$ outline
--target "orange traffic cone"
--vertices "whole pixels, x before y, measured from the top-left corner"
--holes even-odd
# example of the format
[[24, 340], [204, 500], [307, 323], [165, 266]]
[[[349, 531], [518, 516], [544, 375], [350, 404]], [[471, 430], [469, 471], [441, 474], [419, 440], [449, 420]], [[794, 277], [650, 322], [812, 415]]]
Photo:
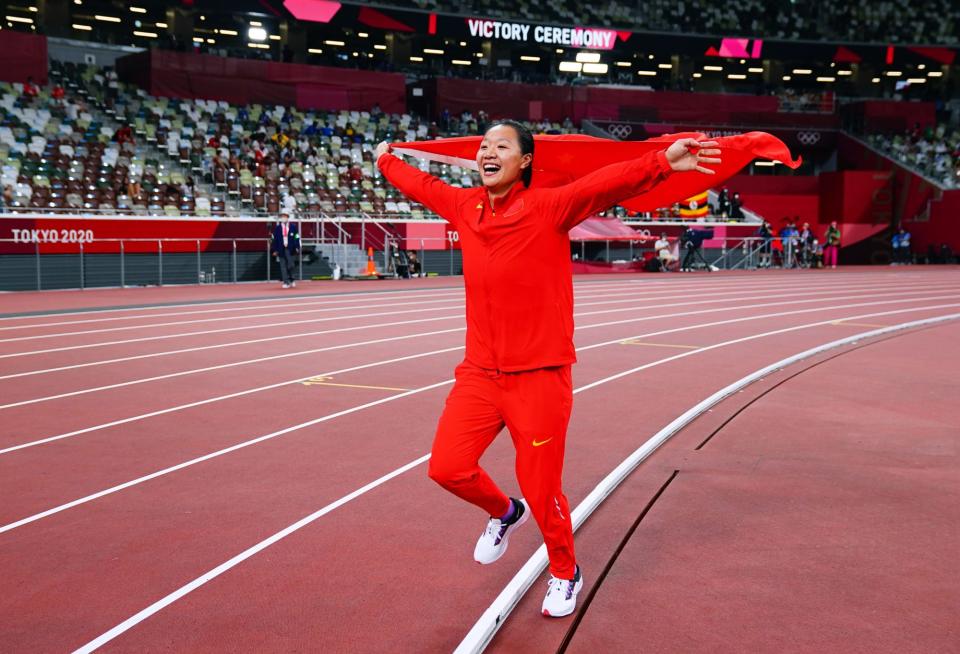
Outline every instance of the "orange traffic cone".
[[372, 247], [368, 247], [368, 258], [366, 272], [365, 274], [368, 276], [377, 276], [377, 272], [376, 267], [374, 261], [374, 252]]

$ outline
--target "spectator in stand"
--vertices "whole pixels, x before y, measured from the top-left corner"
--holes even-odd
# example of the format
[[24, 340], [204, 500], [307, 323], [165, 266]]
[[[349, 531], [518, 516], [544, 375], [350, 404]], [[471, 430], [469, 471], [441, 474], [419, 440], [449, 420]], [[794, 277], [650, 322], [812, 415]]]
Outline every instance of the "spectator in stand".
[[122, 146], [126, 143], [135, 144], [135, 137], [132, 129], [127, 122], [117, 129], [114, 135], [114, 140], [118, 145]]
[[719, 192], [716, 210], [716, 215], [722, 218], [727, 218], [730, 211], [730, 204], [728, 188], [724, 188]]
[[62, 106], [64, 102], [65, 92], [64, 88], [60, 84], [56, 84], [51, 92], [51, 97], [57, 106]]
[[37, 97], [39, 93], [39, 89], [35, 83], [32, 76], [28, 76], [27, 80], [24, 84], [22, 93], [24, 98], [32, 100], [32, 99]]
[[0, 210], [5, 212], [8, 207], [12, 206], [14, 199], [13, 190], [11, 185], [6, 185], [0, 198]]
[[141, 184], [137, 177], [129, 176], [127, 182], [127, 194], [132, 201], [135, 201], [141, 197]]
[[744, 215], [742, 209], [742, 203], [739, 192], [735, 192], [730, 202], [730, 213], [729, 217], [733, 220], [744, 220]]
[[271, 141], [275, 143], [281, 149], [285, 147], [289, 142], [289, 137], [281, 130], [277, 130], [271, 138]]
[[841, 233], [836, 221], [832, 221], [825, 235], [823, 251], [824, 267], [836, 268], [838, 260], [838, 253], [841, 243]]
[[294, 255], [300, 251], [300, 239], [297, 222], [290, 222], [290, 212], [285, 209], [280, 212], [279, 220], [274, 226], [272, 234], [272, 252], [277, 258], [280, 269], [283, 289], [296, 287], [296, 281], [293, 276], [294, 266]]

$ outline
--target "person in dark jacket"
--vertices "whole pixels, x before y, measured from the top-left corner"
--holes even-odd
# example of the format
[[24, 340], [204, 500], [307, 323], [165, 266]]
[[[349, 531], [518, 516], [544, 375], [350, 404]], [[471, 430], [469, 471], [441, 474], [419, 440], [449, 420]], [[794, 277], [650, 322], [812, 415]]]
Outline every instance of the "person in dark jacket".
[[294, 265], [294, 256], [300, 251], [300, 237], [297, 222], [290, 222], [290, 214], [286, 211], [281, 211], [280, 220], [275, 224], [272, 234], [272, 254], [277, 257], [280, 269], [282, 282], [282, 288], [296, 287], [296, 281], [293, 277]]

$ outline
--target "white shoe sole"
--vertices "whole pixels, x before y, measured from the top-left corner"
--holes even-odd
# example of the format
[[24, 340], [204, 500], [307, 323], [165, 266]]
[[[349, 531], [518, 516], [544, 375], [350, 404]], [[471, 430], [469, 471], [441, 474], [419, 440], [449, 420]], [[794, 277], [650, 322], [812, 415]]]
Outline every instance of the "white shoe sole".
[[482, 561], [476, 558], [476, 552], [474, 558], [477, 563], [484, 565], [488, 565], [495, 562], [504, 555], [507, 550], [510, 536], [529, 519], [530, 514], [530, 510], [525, 500], [520, 500], [524, 507], [524, 512], [516, 523], [510, 526], [502, 541], [502, 546], [495, 558], [487, 561]]
[[581, 578], [575, 585], [573, 596], [573, 601], [569, 609], [564, 612], [552, 613], [545, 608], [542, 608], [542, 615], [555, 618], [565, 617], [573, 613], [576, 607], [576, 597], [582, 588], [583, 584], [583, 576], [581, 571]]

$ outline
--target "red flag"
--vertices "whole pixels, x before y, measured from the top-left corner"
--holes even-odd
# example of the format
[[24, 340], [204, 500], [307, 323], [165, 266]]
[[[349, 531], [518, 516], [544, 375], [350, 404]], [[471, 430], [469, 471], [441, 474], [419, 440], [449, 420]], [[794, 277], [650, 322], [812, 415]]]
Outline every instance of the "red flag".
[[[722, 164], [706, 166], [716, 171], [715, 175], [692, 172], [675, 173], [648, 192], [620, 203], [630, 211], [651, 211], [697, 195], [727, 180], [756, 158], [777, 160], [796, 170], [802, 159], [793, 159], [786, 145], [774, 136], [763, 132], [751, 132], [743, 134], [708, 139], [703, 133], [683, 133], [664, 135], [643, 141], [616, 141], [583, 135], [536, 135], [535, 140], [532, 187], [550, 187], [563, 185], [611, 163], [633, 159], [652, 151], [664, 149], [677, 139], [691, 137], [700, 140], [714, 140], [720, 144]], [[482, 137], [468, 136], [417, 142], [392, 144], [398, 153], [477, 170], [476, 156]]]

